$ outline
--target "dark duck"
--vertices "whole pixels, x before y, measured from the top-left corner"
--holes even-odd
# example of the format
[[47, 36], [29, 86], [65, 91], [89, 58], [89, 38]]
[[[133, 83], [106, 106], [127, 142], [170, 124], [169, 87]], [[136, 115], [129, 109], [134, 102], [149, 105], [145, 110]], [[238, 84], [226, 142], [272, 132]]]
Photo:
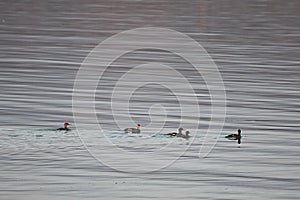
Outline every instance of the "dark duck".
[[72, 124], [67, 123], [64, 123], [64, 127], [59, 128], [56, 130], [63, 131], [63, 130], [65, 131], [72, 130], [67, 127]]
[[230, 140], [238, 140], [238, 144], [241, 144], [241, 131], [242, 130], [238, 129], [238, 133], [236, 134], [230, 134], [224, 137]]

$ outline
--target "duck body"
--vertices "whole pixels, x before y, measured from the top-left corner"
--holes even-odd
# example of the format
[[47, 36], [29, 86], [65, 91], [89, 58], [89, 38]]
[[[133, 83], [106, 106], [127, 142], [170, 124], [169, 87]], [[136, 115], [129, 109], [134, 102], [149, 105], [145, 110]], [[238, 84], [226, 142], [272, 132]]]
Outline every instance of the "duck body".
[[124, 131], [126, 133], [130, 133], [139, 134], [141, 130], [140, 129], [141, 125], [139, 124], [137, 124], [136, 128], [125, 128]]
[[128, 133], [140, 133], [140, 129], [132, 128], [127, 128], [123, 130], [125, 131], [123, 132]]
[[181, 136], [182, 138], [189, 139], [190, 137], [189, 133], [191, 132], [187, 131], [186, 130], [186, 134]]
[[68, 131], [72, 129], [68, 128], [59, 128], [56, 130], [61, 131]]
[[236, 140], [240, 137], [242, 137], [240, 135], [236, 134], [231, 134], [224, 137], [231, 140]]

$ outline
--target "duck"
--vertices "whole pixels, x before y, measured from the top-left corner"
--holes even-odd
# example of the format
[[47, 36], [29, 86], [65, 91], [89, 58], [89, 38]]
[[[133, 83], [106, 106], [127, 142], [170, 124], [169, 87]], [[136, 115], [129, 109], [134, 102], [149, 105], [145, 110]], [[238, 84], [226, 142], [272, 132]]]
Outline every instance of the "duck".
[[72, 124], [68, 123], [64, 123], [64, 127], [59, 128], [56, 130], [61, 130], [59, 131], [64, 130], [66, 131], [70, 130], [72, 130], [67, 127]]
[[177, 132], [172, 132], [165, 135], [174, 136], [181, 137], [183, 135], [182, 132], [184, 129], [180, 127], [178, 130], [178, 134]]
[[241, 142], [241, 131], [242, 130], [238, 129], [238, 134], [230, 134], [224, 137], [230, 140], [238, 140], [238, 144], [242, 143]]
[[181, 137], [187, 139], [191, 138], [190, 137], [190, 134], [189, 136], [190, 132], [188, 131], [186, 131], [184, 136], [183, 134]]
[[126, 128], [124, 129], [125, 133], [140, 133], [140, 130], [141, 126], [142, 125], [138, 124], [137, 123], [136, 128]]

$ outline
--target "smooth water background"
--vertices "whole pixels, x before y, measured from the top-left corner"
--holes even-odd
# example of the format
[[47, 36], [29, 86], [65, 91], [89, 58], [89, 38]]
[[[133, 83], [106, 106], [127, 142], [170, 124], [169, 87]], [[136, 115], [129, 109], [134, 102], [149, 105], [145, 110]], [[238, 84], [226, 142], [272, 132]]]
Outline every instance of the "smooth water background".
[[[300, 114], [300, 52], [300, 4], [298, 0], [283, 1], [94, 1], [1, 1], [0, 6], [0, 123], [0, 199], [144, 199], [148, 198], [171, 199], [298, 199], [300, 195], [300, 138], [299, 134]], [[116, 171], [104, 165], [89, 154], [75, 130], [66, 133], [54, 131], [65, 121], [73, 123], [72, 110], [72, 95], [73, 85], [77, 71], [86, 56], [99, 42], [121, 31], [144, 26], [153, 26], [169, 28], [185, 33], [203, 45], [218, 66], [223, 78], [227, 96], [227, 113], [224, 128], [213, 151], [206, 158], [198, 157], [204, 135], [200, 135], [189, 141], [178, 138], [173, 139], [158, 135], [154, 136], [143, 134], [136, 136], [124, 135], [117, 127], [107, 108], [100, 105], [106, 105], [107, 97], [119, 72], [118, 68], [110, 68], [102, 83], [107, 87], [99, 87], [96, 97], [98, 101], [97, 115], [107, 137], [120, 148], [126, 151], [149, 151], [153, 148], [159, 153], [159, 149], [172, 140], [175, 153], [189, 147], [183, 155], [178, 158], [169, 152], [170, 165], [154, 172], [134, 174]], [[181, 117], [174, 99], [169, 100], [168, 91], [153, 86], [145, 89], [147, 93], [138, 90], [130, 108], [135, 112], [134, 119], [148, 126], [152, 118], [159, 122], [164, 117], [159, 113], [160, 107], [150, 107], [154, 103], [161, 102], [174, 105], [173, 115], [168, 118], [167, 129], [177, 130], [177, 122]], [[189, 68], [175, 59], [171, 54], [164, 55], [157, 53], [137, 52], [119, 59], [114, 66], [125, 66], [134, 63], [148, 63], [152, 59], [161, 61], [166, 60], [177, 69], [182, 65], [181, 70], [189, 76]], [[205, 132], [209, 119], [206, 114], [209, 110], [209, 96], [202, 80], [198, 80], [202, 97], [200, 132]], [[233, 141], [225, 140], [224, 135], [234, 132], [239, 128], [243, 129], [243, 143], [239, 146]], [[111, 155], [116, 161], [126, 159], [120, 155]], [[107, 155], [110, 155], [110, 147], [103, 143], [102, 148], [107, 147]], [[78, 134], [89, 134], [88, 130]], [[146, 101], [150, 98], [156, 101]]]

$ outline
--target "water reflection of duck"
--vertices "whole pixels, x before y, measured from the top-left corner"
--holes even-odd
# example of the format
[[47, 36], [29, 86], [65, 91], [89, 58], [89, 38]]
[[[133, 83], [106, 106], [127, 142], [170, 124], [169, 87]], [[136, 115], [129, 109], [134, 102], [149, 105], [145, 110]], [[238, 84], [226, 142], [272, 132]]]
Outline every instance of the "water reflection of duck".
[[224, 137], [230, 140], [238, 140], [238, 144], [242, 143], [241, 142], [241, 131], [242, 130], [238, 129], [238, 134], [230, 134]]
[[140, 133], [140, 129], [141, 125], [139, 123], [138, 125], [137, 123], [136, 128], [128, 128], [124, 129], [125, 133]]
[[67, 123], [64, 123], [64, 127], [59, 128], [56, 130], [65, 130], [66, 131], [71, 130], [67, 127], [72, 124]]
[[182, 136], [182, 132], [184, 129], [183, 128], [179, 128], [178, 130], [178, 134], [177, 132], [172, 132], [165, 135], [174, 136], [181, 137]]

